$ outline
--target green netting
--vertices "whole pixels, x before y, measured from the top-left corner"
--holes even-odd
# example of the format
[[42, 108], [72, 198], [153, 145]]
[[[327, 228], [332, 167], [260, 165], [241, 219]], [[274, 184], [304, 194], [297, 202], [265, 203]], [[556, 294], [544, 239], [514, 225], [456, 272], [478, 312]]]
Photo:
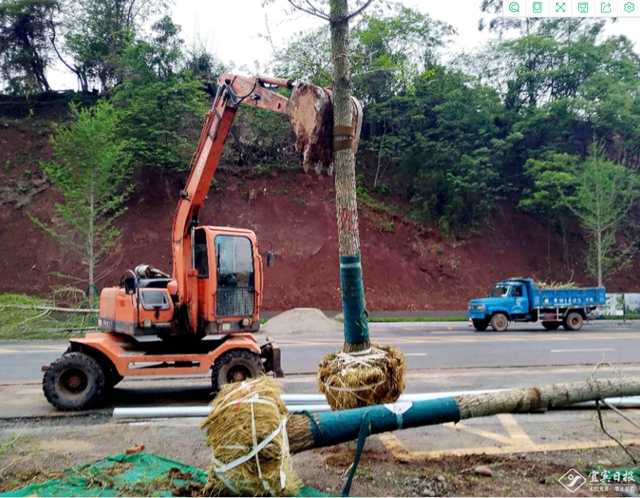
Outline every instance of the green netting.
[[[109, 456], [92, 463], [70, 468], [64, 471], [62, 477], [39, 484], [32, 485], [0, 495], [0, 497], [24, 497], [28, 496], [55, 497], [74, 497], [85, 496], [89, 497], [142, 496], [197, 496], [207, 481], [207, 474], [201, 469], [157, 455], [142, 453], [138, 454]], [[309, 488], [303, 488], [299, 496], [306, 497], [328, 496]]]

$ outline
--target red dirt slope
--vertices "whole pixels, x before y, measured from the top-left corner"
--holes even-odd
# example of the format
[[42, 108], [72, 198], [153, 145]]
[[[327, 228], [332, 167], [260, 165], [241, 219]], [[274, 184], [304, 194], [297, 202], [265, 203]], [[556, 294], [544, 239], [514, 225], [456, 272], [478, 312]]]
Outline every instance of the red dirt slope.
[[[424, 231], [403, 220], [366, 208], [361, 213], [361, 235], [366, 297], [369, 310], [464, 310], [469, 299], [486, 295], [489, 286], [499, 279], [515, 276], [533, 276], [551, 282], [570, 278], [561, 263], [562, 245], [557, 233], [551, 237], [551, 278], [547, 274], [547, 228], [531, 216], [515, 213], [512, 205], [503, 204], [493, 222], [493, 228], [462, 243], [444, 242], [435, 231]], [[304, 173], [284, 173], [261, 178], [244, 178], [221, 171], [217, 176], [220, 191], [210, 193], [201, 222], [206, 224], [249, 228], [274, 244], [277, 258], [275, 267], [266, 269], [265, 309], [275, 311], [298, 307], [315, 307], [327, 310], [340, 310], [337, 233], [333, 199], [333, 179]], [[78, 259], [68, 253], [29, 219], [28, 213], [48, 223], [56, 223], [54, 204], [60, 196], [41, 181], [36, 158], [49, 155], [47, 140], [36, 127], [16, 127], [13, 122], [6, 126], [0, 121], [0, 292], [46, 295], [53, 286], [67, 282], [51, 272], [82, 276]], [[98, 286], [114, 285], [124, 270], [146, 262], [166, 271], [171, 271], [170, 231], [178, 194], [187, 175], [162, 175], [157, 170], [138, 175], [136, 191], [125, 215], [117, 221], [123, 231], [119, 255], [103, 265], [103, 269], [113, 266], [111, 271]], [[634, 265], [632, 272], [620, 275], [607, 287], [611, 291], [639, 292], [638, 265]], [[579, 285], [594, 284], [577, 270], [572, 279]], [[584, 250], [584, 242], [579, 242], [579, 251]]]

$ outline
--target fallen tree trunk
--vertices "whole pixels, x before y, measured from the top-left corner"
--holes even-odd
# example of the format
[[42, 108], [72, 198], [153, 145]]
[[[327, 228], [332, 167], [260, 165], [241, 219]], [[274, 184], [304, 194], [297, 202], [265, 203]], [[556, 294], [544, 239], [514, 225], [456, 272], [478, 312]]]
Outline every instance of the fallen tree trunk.
[[13, 309], [28, 310], [45, 311], [65, 313], [93, 314], [99, 313], [99, 309], [80, 309], [70, 308], [54, 307], [38, 306], [16, 305], [0, 305], [0, 309]]
[[287, 430], [291, 452], [296, 453], [315, 448], [330, 446], [358, 439], [362, 424], [369, 425], [365, 429], [368, 435], [422, 426], [454, 422], [470, 418], [483, 417], [503, 413], [524, 413], [542, 409], [568, 406], [577, 403], [615, 397], [635, 396], [640, 395], [640, 378], [622, 378], [547, 385], [539, 387], [525, 388], [482, 394], [465, 395], [417, 402], [406, 402], [333, 412], [292, 415], [287, 422]]

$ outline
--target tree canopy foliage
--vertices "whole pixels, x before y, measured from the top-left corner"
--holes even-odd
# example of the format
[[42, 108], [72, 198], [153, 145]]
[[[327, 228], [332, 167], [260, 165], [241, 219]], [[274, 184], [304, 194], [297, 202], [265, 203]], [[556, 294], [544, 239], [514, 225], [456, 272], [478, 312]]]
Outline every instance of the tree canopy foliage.
[[[573, 250], [580, 238], [590, 244], [596, 239], [585, 217], [587, 179], [601, 171], [593, 166], [602, 164], [607, 173], [625, 171], [625, 181], [635, 193], [640, 166], [640, 57], [628, 37], [606, 35], [604, 20], [562, 18], [526, 19], [486, 18], [503, 8], [500, 0], [485, 0], [480, 4], [481, 28], [492, 31], [491, 42], [471, 53], [451, 55], [449, 48], [456, 35], [454, 28], [414, 8], [379, 2], [352, 20], [350, 39], [353, 94], [363, 103], [364, 117], [358, 164], [362, 188], [383, 199], [401, 198], [408, 215], [453, 237], [488, 228], [501, 199], [537, 216], [564, 240], [563, 260], [568, 271], [581, 260]], [[223, 65], [203, 44], [186, 45], [163, 0], [0, 0], [0, 75], [6, 92], [20, 95], [50, 89], [47, 73], [56, 59], [77, 77], [80, 90], [97, 92], [119, 112], [117, 135], [123, 139], [134, 165], [184, 171], [197, 142], [202, 116], [216, 89], [217, 77], [234, 64]], [[223, 159], [238, 166], [266, 168], [296, 163], [293, 140], [284, 117], [248, 107], [240, 110]], [[298, 34], [276, 51], [265, 69], [272, 74], [329, 86], [332, 72], [328, 26]], [[623, 222], [606, 232], [616, 251], [622, 244], [632, 252], [638, 250], [637, 235]], [[630, 194], [622, 204], [629, 205], [619, 215], [624, 218], [638, 214], [637, 198]], [[593, 143], [600, 144], [594, 157]]]

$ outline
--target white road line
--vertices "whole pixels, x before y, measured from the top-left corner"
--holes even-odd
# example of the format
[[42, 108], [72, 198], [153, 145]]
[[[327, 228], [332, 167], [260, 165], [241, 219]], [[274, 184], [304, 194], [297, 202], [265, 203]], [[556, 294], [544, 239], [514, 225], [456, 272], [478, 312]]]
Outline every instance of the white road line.
[[427, 356], [427, 354], [425, 353], [405, 353], [404, 356]]
[[599, 352], [610, 351], [614, 351], [617, 349], [611, 348], [599, 348], [595, 349], [569, 349], [555, 350], [551, 350], [552, 353], [557, 353], [576, 352]]

